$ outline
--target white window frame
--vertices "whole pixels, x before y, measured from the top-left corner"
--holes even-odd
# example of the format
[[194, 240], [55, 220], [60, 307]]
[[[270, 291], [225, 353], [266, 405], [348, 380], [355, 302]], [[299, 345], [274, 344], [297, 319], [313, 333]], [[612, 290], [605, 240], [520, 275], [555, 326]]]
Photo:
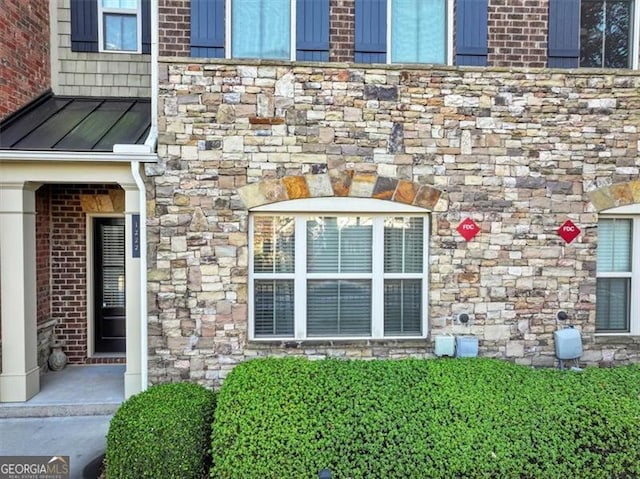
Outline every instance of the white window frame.
[[[233, 0], [225, 0], [225, 42], [224, 46], [225, 54], [225, 59], [233, 59], [232, 44], [232, 4]], [[294, 61], [296, 54], [296, 0], [290, 0], [290, 10], [291, 14], [290, 23], [290, 56], [289, 60]]]
[[640, 335], [640, 228], [640, 204], [634, 204], [611, 209], [601, 212], [599, 219], [614, 219], [616, 218], [632, 220], [631, 257], [631, 273], [609, 272], [596, 272], [596, 278], [631, 278], [629, 314], [629, 332], [603, 331], [596, 331], [595, 335], [602, 336], [636, 336]]
[[[103, 0], [96, 0], [98, 3], [98, 30], [99, 52], [106, 53], [142, 54], [142, 9], [141, 0], [136, 1], [137, 6], [136, 9], [116, 8], [107, 8], [103, 7]], [[137, 46], [136, 50], [116, 50], [106, 49], [104, 35], [105, 14], [136, 15], [137, 35]]]
[[[293, 200], [258, 207], [251, 210], [249, 218], [248, 329], [249, 340], [261, 342], [278, 341], [321, 341], [398, 340], [424, 339], [428, 336], [429, 316], [429, 248], [430, 212], [421, 208], [380, 200], [360, 198], [313, 198], [315, 199]], [[306, 224], [305, 219], [311, 216], [357, 216], [368, 216], [374, 219], [373, 232], [373, 260], [371, 273], [348, 274], [349, 278], [361, 277], [372, 281], [372, 303], [371, 336], [307, 336], [306, 326], [307, 322], [307, 279], [338, 279], [335, 274], [312, 274], [306, 272]], [[274, 336], [255, 337], [254, 283], [255, 279], [274, 279], [275, 275], [270, 273], [254, 273], [253, 253], [254, 231], [254, 217], [259, 216], [295, 216], [295, 273], [284, 273], [276, 274], [279, 279], [294, 279], [294, 336]], [[423, 218], [423, 273], [384, 273], [381, 259], [384, 253], [384, 219], [393, 216], [409, 217], [414, 216]], [[384, 279], [422, 279], [422, 314], [421, 335], [384, 336], [384, 295], [375, 293], [384, 291]]]
[[[445, 34], [446, 38], [445, 43], [446, 55], [446, 65], [453, 65], [454, 60], [453, 55], [454, 47], [453, 43], [454, 21], [454, 0], [442, 0], [446, 2], [446, 19]], [[387, 8], [387, 15], [386, 62], [388, 64], [393, 64], [391, 56], [392, 52], [393, 33], [392, 30], [392, 4], [393, 0], [387, 0], [386, 6]]]

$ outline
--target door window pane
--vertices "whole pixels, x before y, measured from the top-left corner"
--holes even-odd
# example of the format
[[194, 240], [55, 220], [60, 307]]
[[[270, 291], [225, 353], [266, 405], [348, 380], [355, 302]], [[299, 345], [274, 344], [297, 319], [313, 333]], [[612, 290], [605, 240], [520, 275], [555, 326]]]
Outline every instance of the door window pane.
[[104, 224], [101, 229], [102, 251], [102, 287], [103, 307], [113, 308], [125, 306], [125, 259], [124, 225], [110, 225]]
[[310, 336], [369, 336], [371, 332], [371, 282], [367, 280], [335, 280], [323, 281], [312, 280], [308, 282], [307, 297], [307, 331]]
[[233, 0], [232, 5], [232, 57], [237, 58], [253, 58], [290, 59], [290, 27], [291, 21], [290, 0]]
[[630, 278], [598, 278], [597, 282], [596, 325], [596, 330], [602, 332], [612, 331], [629, 332]]
[[441, 64], [446, 63], [446, 0], [392, 0], [392, 45], [391, 58], [392, 62], [404, 63], [434, 63]]

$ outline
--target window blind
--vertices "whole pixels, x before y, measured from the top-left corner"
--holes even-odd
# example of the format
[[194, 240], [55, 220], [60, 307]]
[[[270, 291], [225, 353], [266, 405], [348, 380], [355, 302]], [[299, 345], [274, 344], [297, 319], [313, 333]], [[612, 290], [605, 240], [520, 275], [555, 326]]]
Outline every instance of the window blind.
[[232, 57], [237, 58], [253, 58], [290, 59], [290, 39], [291, 21], [290, 0], [233, 0], [232, 5]]
[[392, 28], [391, 32], [392, 38], [391, 61], [395, 63], [431, 63], [442, 64], [446, 63], [446, 0], [393, 0], [391, 18]]
[[598, 223], [597, 269], [598, 273], [607, 272], [631, 272], [631, 243], [632, 223], [630, 219], [610, 218], [612, 219], [601, 219]]
[[630, 278], [598, 278], [596, 294], [597, 295], [596, 312], [596, 330], [603, 332], [629, 332], [629, 322]]
[[369, 336], [371, 332], [371, 282], [367, 280], [310, 280], [307, 284], [307, 331], [310, 336]]
[[307, 271], [311, 273], [336, 273], [359, 272], [371, 272], [372, 258], [372, 219], [360, 217], [320, 217], [307, 221]]

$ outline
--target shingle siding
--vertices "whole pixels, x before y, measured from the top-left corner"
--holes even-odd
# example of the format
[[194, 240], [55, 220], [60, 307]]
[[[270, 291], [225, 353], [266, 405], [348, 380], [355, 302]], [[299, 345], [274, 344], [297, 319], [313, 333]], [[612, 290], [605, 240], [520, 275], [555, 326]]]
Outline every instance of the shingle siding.
[[70, 0], [58, 0], [56, 4], [57, 26], [57, 45], [52, 46], [57, 49], [56, 75], [54, 79], [54, 93], [61, 95], [146, 97], [150, 96], [150, 55], [140, 54], [77, 52], [71, 50], [71, 23]]

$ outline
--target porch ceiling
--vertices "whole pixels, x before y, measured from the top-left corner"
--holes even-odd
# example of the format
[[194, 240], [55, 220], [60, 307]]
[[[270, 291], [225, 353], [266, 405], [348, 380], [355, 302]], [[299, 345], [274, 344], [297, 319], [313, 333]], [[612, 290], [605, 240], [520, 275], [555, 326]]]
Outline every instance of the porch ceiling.
[[0, 122], [0, 149], [11, 150], [95, 151], [112, 152], [114, 144], [143, 144], [149, 132], [151, 121], [151, 103], [149, 98], [78, 97], [56, 96], [48, 92]]

